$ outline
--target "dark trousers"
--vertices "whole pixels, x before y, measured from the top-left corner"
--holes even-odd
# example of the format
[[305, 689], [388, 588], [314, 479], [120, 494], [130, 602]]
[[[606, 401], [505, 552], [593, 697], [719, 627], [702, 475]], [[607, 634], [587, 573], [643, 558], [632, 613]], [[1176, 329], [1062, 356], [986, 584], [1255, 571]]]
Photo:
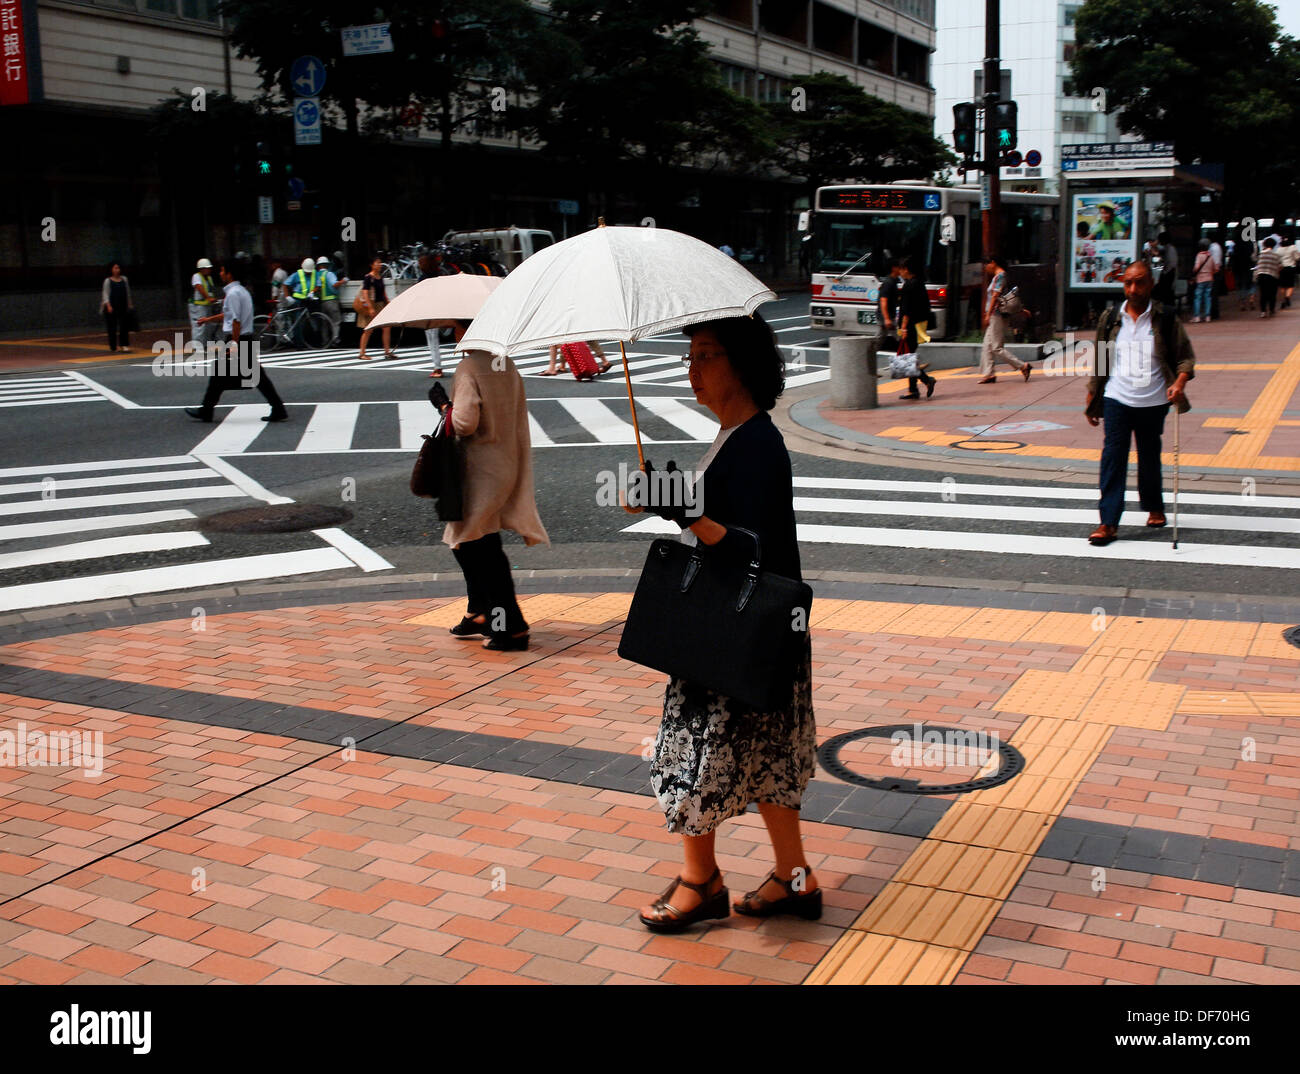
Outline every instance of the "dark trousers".
[[115, 351], [120, 347], [125, 350], [129, 345], [128, 325], [129, 321], [129, 310], [115, 310], [111, 313], [105, 309], [104, 313], [110, 350]]
[[1275, 312], [1276, 299], [1278, 288], [1278, 278], [1266, 273], [1261, 273], [1256, 277], [1256, 282], [1259, 289], [1261, 311], [1271, 314]]
[[1100, 520], [1103, 525], [1118, 526], [1124, 507], [1130, 445], [1135, 440], [1138, 457], [1138, 488], [1141, 507], [1148, 512], [1164, 513], [1161, 464], [1161, 435], [1170, 404], [1147, 407], [1130, 407], [1106, 397], [1103, 401], [1104, 441], [1100, 466]]
[[[899, 338], [898, 353], [917, 353], [918, 344], [915, 325], [910, 322], [906, 334]], [[927, 387], [935, 382], [935, 378], [931, 377], [924, 371], [919, 371], [919, 377], [908, 377], [910, 394], [919, 394], [918, 381], [925, 383]]]
[[517, 602], [508, 559], [503, 549], [499, 531], [473, 541], [463, 542], [452, 550], [466, 580], [468, 613], [471, 617], [481, 615], [486, 616], [488, 632], [498, 636], [507, 636], [522, 633], [529, 629]]
[[[209, 378], [200, 408], [206, 416], [211, 417], [223, 391], [244, 389], [239, 377], [214, 375]], [[259, 376], [257, 388], [270, 405], [274, 414], [285, 413], [285, 405], [265, 370], [259, 367]], [[230, 341], [230, 336], [225, 336], [226, 343]]]
[[1220, 314], [1219, 299], [1221, 292], [1226, 293], [1224, 279], [1224, 271], [1221, 269], [1215, 273], [1211, 295], [1211, 300], [1210, 317], [1212, 321], [1216, 321], [1220, 319]]

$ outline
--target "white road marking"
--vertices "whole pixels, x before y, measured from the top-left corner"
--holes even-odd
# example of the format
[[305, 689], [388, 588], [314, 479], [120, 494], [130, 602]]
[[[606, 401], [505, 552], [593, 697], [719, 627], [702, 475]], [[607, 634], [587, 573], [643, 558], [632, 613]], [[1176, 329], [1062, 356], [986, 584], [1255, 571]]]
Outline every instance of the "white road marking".
[[638, 405], [680, 429], [689, 436], [703, 442], [710, 442], [715, 439], [720, 427], [718, 422], [704, 414], [687, 406], [678, 400], [666, 397], [656, 397], [648, 396], [638, 400]]
[[153, 457], [128, 460], [111, 460], [0, 469], [0, 478], [4, 477], [30, 475], [47, 475], [60, 473], [167, 466], [177, 466], [194, 464], [196, 460], [190, 454], [180, 456]]
[[217, 474], [224, 477], [248, 498], [260, 500], [268, 504], [279, 505], [294, 502], [291, 498], [272, 493], [256, 481], [238, 469], [228, 461], [218, 456], [209, 456], [206, 460], [207, 466]]
[[[205, 466], [194, 469], [182, 470], [167, 473], [151, 472], [140, 474], [123, 474], [77, 479], [54, 479], [56, 494], [66, 489], [97, 488], [122, 485], [157, 483], [176, 480], [194, 480], [210, 478], [213, 472]], [[44, 481], [0, 486], [0, 496], [7, 496], [30, 492], [41, 492], [45, 489]]]
[[555, 446], [554, 442], [548, 436], [541, 425], [530, 410], [528, 414], [530, 437], [530, 442], [532, 447], [540, 447]]
[[264, 404], [243, 404], [234, 406], [218, 425], [191, 453], [195, 456], [241, 454], [268, 426], [260, 418], [267, 412]]
[[393, 569], [392, 565], [367, 546], [340, 529], [334, 528], [325, 528], [311, 531], [348, 557], [353, 563], [367, 573]]
[[433, 433], [437, 425], [438, 411], [426, 400], [399, 402], [398, 407], [400, 449], [404, 451], [418, 452], [423, 444], [423, 435]]
[[0, 554], [0, 571], [35, 565], [64, 562], [209, 545], [203, 534], [191, 531], [170, 532], [112, 537], [51, 547]]
[[[610, 444], [629, 444], [635, 442], [632, 425], [618, 416], [600, 400], [566, 398], [557, 401], [584, 429], [601, 443]], [[656, 442], [642, 434], [642, 442]]]
[[298, 445], [298, 452], [309, 453], [326, 452], [350, 449], [359, 411], [359, 404], [347, 402], [318, 403]]
[[240, 498], [243, 494], [229, 484], [222, 484], [105, 495], [62, 498], [19, 503], [5, 505], [5, 513], [9, 515], [60, 512], [72, 510], [85, 510], [154, 502], [170, 502], [224, 498]]
[[195, 517], [191, 511], [183, 509], [77, 518], [37, 523], [20, 524], [0, 527], [0, 541], [26, 539], [66, 533], [78, 533], [96, 530], [120, 529], [185, 520]]
[[141, 409], [140, 405], [105, 387], [84, 374], [73, 371], [65, 371], [65, 375], [74, 379], [125, 409]]

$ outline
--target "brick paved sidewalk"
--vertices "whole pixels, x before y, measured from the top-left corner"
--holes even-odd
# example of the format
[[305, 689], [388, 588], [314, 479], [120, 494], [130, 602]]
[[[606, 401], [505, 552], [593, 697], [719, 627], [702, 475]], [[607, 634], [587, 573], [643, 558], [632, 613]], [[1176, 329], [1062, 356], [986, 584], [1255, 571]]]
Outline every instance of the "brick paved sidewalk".
[[[1103, 620], [1039, 600], [1034, 609], [838, 598], [829, 584], [814, 606], [814, 699], [821, 741], [850, 730], [913, 722], [995, 733], [1025, 757], [1025, 769], [1000, 787], [932, 797], [854, 786], [820, 770], [804, 802], [806, 846], [827, 901], [821, 922], [736, 917], [674, 937], [648, 934], [635, 915], [678, 872], [679, 846], [650, 795], [642, 753], [657, 728], [664, 679], [615, 655], [628, 593], [538, 594], [523, 601], [535, 644], [527, 654], [494, 654], [445, 634], [463, 611], [459, 598], [411, 599], [228, 612], [61, 634], [0, 646], [0, 687], [10, 759], [0, 771], [0, 982], [711, 983], [1300, 982], [1300, 712], [1294, 691], [1300, 652], [1281, 638], [1289, 623], [1162, 618], [1162, 609]], [[89, 778], [74, 767], [11, 766], [20, 723], [27, 737], [68, 729], [102, 734], [105, 772]], [[719, 861], [736, 898], [771, 867], [765, 831], [753, 812], [723, 825]], [[887, 740], [857, 740], [839, 758], [862, 774], [946, 783], [976, 775], [979, 765], [893, 769]]]
[[[1000, 367], [996, 384], [980, 385], [976, 368], [934, 371], [939, 382], [932, 400], [901, 401], [896, 397], [907, 390], [906, 380], [878, 384], [879, 408], [871, 410], [837, 410], [829, 405], [827, 391], [793, 406], [790, 417], [801, 426], [831, 439], [873, 447], [899, 447], [968, 462], [1053, 461], [1092, 464], [1100, 460], [1101, 430], [1088, 424], [1082, 413], [1087, 388], [1083, 377], [1048, 376], [1040, 361], [1027, 383], [1009, 367]], [[1300, 311], [1288, 311], [1268, 320], [1233, 310], [1217, 323], [1185, 325], [1197, 357], [1197, 374], [1186, 389], [1194, 409], [1180, 419], [1181, 463], [1187, 470], [1300, 473]], [[1174, 422], [1171, 414], [1165, 429], [1166, 464], [1172, 464]], [[1093, 340], [1091, 332], [1078, 334], [1078, 340]], [[994, 426], [985, 436], [970, 431]]]

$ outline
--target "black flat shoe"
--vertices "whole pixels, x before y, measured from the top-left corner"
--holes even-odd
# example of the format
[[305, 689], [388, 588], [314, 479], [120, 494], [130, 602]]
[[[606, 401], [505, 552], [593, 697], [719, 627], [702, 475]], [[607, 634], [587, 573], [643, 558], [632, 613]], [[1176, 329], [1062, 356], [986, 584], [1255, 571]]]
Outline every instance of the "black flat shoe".
[[286, 410], [285, 412], [279, 413], [274, 412], [269, 415], [263, 416], [261, 420], [265, 422], [278, 422], [290, 420], [290, 416]]
[[185, 408], [185, 414], [194, 420], [206, 423], [212, 423], [214, 419], [212, 415], [204, 413], [200, 408]]
[[[668, 888], [651, 906], [658, 916], [652, 918], [639, 914], [640, 922], [651, 931], [659, 933], [677, 933], [700, 921], [726, 918], [729, 914], [728, 891], [724, 885], [715, 895], [708, 895], [708, 889], [715, 879], [720, 879], [720, 871], [716, 868], [708, 880], [701, 884], [687, 882], [678, 875]], [[680, 911], [668, 901], [679, 885], [695, 891], [701, 898], [700, 904], [692, 910]]]
[[914, 393], [905, 393], [899, 396], [900, 399], [909, 400], [919, 400], [921, 397], [919, 392]]
[[932, 397], [938, 381], [932, 378], [926, 387], [926, 399]]
[[491, 634], [483, 644], [484, 649], [496, 651], [527, 651], [529, 644], [529, 635], [526, 631], [523, 635], [516, 636], [497, 634]]
[[[795, 893], [793, 880], [781, 881], [773, 870], [754, 891], [747, 894], [741, 902], [734, 904], [733, 909], [739, 914], [755, 917], [767, 917], [784, 914], [794, 915], [809, 920], [818, 920], [822, 914], [822, 892], [820, 887], [810, 892]], [[775, 880], [787, 893], [784, 898], [769, 900], [758, 894], [769, 880]]]
[[459, 638], [486, 637], [490, 634], [486, 629], [486, 621], [480, 622], [469, 616], [464, 616], [459, 624], [450, 628], [449, 632], [454, 636]]

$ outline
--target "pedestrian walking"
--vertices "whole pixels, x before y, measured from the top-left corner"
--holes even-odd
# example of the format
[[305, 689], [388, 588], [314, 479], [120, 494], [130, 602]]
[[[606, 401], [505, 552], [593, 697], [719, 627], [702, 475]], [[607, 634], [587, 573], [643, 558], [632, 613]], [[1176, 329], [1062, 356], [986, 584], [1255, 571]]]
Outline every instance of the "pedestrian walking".
[[1209, 240], [1204, 238], [1199, 241], [1198, 253], [1192, 268], [1192, 281], [1194, 286], [1193, 301], [1193, 322], [1200, 323], [1210, 321], [1210, 309], [1216, 269], [1215, 261], [1211, 252]]
[[[547, 369], [539, 372], [539, 376], [553, 376], [560, 372], [568, 369], [568, 361], [560, 345], [550, 345], [549, 350], [549, 360]], [[607, 373], [612, 366], [600, 344], [595, 341], [587, 341], [587, 345], [599, 362], [597, 375]]]
[[1262, 249], [1254, 267], [1255, 282], [1259, 292], [1260, 310], [1260, 318], [1266, 318], [1274, 316], [1277, 293], [1282, 265], [1280, 256], [1275, 248], [1276, 244], [1274, 238], [1270, 237], [1264, 240]]
[[273, 259], [270, 263], [271, 271], [270, 279], [271, 289], [271, 300], [277, 303], [288, 295], [285, 284], [288, 279], [288, 274], [279, 259]]
[[1218, 232], [1212, 232], [1209, 237], [1210, 241], [1209, 250], [1215, 265], [1213, 284], [1211, 294], [1210, 319], [1216, 322], [1220, 317], [1219, 298], [1227, 293], [1225, 274], [1226, 270], [1226, 262], [1224, 248], [1218, 241]]
[[1148, 512], [1147, 527], [1158, 528], [1166, 525], [1161, 466], [1161, 435], [1170, 404], [1182, 413], [1190, 409], [1184, 390], [1187, 381], [1194, 377], [1194, 354], [1190, 340], [1172, 308], [1153, 300], [1154, 283], [1149, 263], [1140, 260], [1129, 266], [1124, 275], [1125, 304], [1108, 307], [1099, 318], [1096, 337], [1097, 371], [1089, 380], [1085, 414], [1093, 427], [1104, 421], [1104, 439], [1100, 467], [1100, 524], [1087, 538], [1093, 545], [1107, 545], [1116, 539], [1124, 506], [1130, 445], [1135, 440], [1138, 459], [1138, 486], [1140, 505]]
[[110, 352], [115, 352], [120, 348], [123, 353], [129, 353], [129, 334], [135, 309], [127, 277], [123, 275], [120, 263], [112, 263], [109, 275], [103, 282], [101, 294], [101, 311], [105, 319]]
[[[365, 350], [372, 330], [367, 326], [387, 304], [387, 300], [383, 270], [383, 260], [377, 257], [372, 260], [370, 270], [363, 279], [360, 291], [354, 304], [359, 303], [361, 307], [358, 311], [358, 327], [362, 329], [358, 359], [369, 360]], [[385, 324], [382, 328], [382, 338], [385, 358], [396, 357], [391, 348], [391, 327]]]
[[931, 311], [924, 281], [912, 272], [912, 258], [904, 256], [899, 262], [900, 276], [902, 284], [899, 294], [899, 346], [890, 370], [897, 376], [907, 376], [910, 390], [899, 398], [919, 400], [918, 380], [926, 385], [926, 399], [933, 395], [937, 380], [926, 372], [927, 366], [916, 360], [920, 340], [919, 326], [928, 321]]
[[189, 304], [189, 315], [191, 326], [191, 339], [198, 346], [217, 338], [215, 326], [208, 323], [200, 323], [201, 319], [207, 317], [218, 303], [217, 288], [213, 275], [213, 266], [208, 258], [199, 258], [191, 282], [191, 296]]
[[1291, 299], [1294, 291], [1297, 273], [1297, 268], [1300, 263], [1300, 247], [1295, 246], [1294, 237], [1289, 234], [1284, 237], [1280, 246], [1277, 250], [1281, 267], [1279, 278], [1279, 295], [1281, 299], [1280, 309], [1291, 308]]
[[1238, 289], [1239, 311], [1245, 311], [1254, 305], [1253, 293], [1254, 289], [1253, 268], [1255, 253], [1253, 243], [1243, 238], [1235, 243], [1230, 262]]
[[[756, 918], [788, 913], [813, 920], [821, 915], [822, 893], [805, 857], [800, 831], [800, 801], [814, 770], [816, 737], [811, 691], [811, 646], [809, 641], [789, 687], [789, 701], [777, 710], [764, 712], [701, 685], [678, 678], [669, 680], [651, 766], [651, 782], [670, 831], [683, 836], [682, 872], [656, 901], [641, 909], [640, 921], [654, 932], [678, 932], [698, 921], [727, 917], [731, 909]], [[705, 474], [694, 490], [697, 515], [688, 518], [682, 505], [648, 506], [644, 509], [680, 525], [684, 543], [710, 545], [713, 554], [749, 562], [754, 556], [753, 542], [730, 527], [746, 527], [759, 537], [763, 570], [801, 580], [795, 525], [791, 463], [785, 444], [768, 413], [783, 390], [783, 361], [771, 329], [758, 314], [690, 325], [689, 379], [697, 400], [713, 412], [722, 428], [696, 468]], [[743, 812], [755, 802], [771, 839], [776, 866], [760, 885], [731, 907], [715, 853], [716, 830], [722, 822]], [[646, 462], [651, 488], [669, 485]]]
[[[239, 262], [227, 262], [218, 269], [223, 287], [222, 312], [203, 318], [203, 322], [220, 322], [225, 343], [246, 347], [256, 363], [255, 341], [252, 335], [254, 309], [251, 295], [239, 280], [244, 268]], [[196, 421], [213, 422], [216, 404], [225, 390], [245, 387], [240, 378], [228, 369], [216, 368], [210, 377], [201, 405], [197, 408], [186, 408], [185, 413]], [[258, 369], [257, 388], [272, 408], [270, 414], [263, 417], [262, 421], [275, 422], [288, 420], [289, 413], [265, 370]]]
[[457, 638], [486, 637], [482, 648], [498, 651], [525, 651], [529, 644], [529, 626], [517, 603], [509, 561], [503, 549], [500, 531], [507, 528], [521, 536], [527, 546], [550, 542], [536, 508], [528, 415], [523, 382], [511, 358], [497, 358], [484, 351], [469, 351], [458, 364], [450, 407], [451, 429], [464, 445], [463, 520], [446, 524], [442, 542], [450, 546], [466, 580], [467, 610], [461, 622], [449, 631]]
[[329, 346], [336, 345], [339, 339], [342, 316], [338, 292], [339, 283], [346, 282], [346, 277], [341, 278], [334, 272], [330, 259], [326, 256], [321, 256], [315, 260], [320, 311], [329, 319], [332, 329]]
[[1007, 275], [996, 254], [991, 252], [984, 259], [985, 274], [989, 279], [982, 317], [982, 326], [986, 329], [982, 346], [980, 371], [982, 379], [976, 383], [983, 384], [996, 382], [995, 364], [1000, 360], [1010, 365], [1028, 381], [1031, 371], [1030, 365], [1011, 354], [1005, 347], [1006, 317], [999, 308], [1003, 293], [1007, 287]]
[[[886, 337], [896, 337], [898, 330], [898, 302], [902, 281], [898, 258], [890, 258], [888, 264], [888, 274], [882, 281], [879, 289], [878, 300], [879, 318], [881, 325], [881, 336]], [[890, 343], [882, 338], [881, 343], [882, 349], [889, 349]], [[892, 346], [897, 347], [897, 343], [893, 342]]]
[[442, 378], [444, 374], [442, 366], [439, 332], [444, 328], [451, 328], [454, 341], [458, 345], [472, 321], [464, 319], [449, 319], [440, 321], [433, 322], [431, 327], [426, 328], [426, 339], [434, 365], [429, 375], [432, 378]]

